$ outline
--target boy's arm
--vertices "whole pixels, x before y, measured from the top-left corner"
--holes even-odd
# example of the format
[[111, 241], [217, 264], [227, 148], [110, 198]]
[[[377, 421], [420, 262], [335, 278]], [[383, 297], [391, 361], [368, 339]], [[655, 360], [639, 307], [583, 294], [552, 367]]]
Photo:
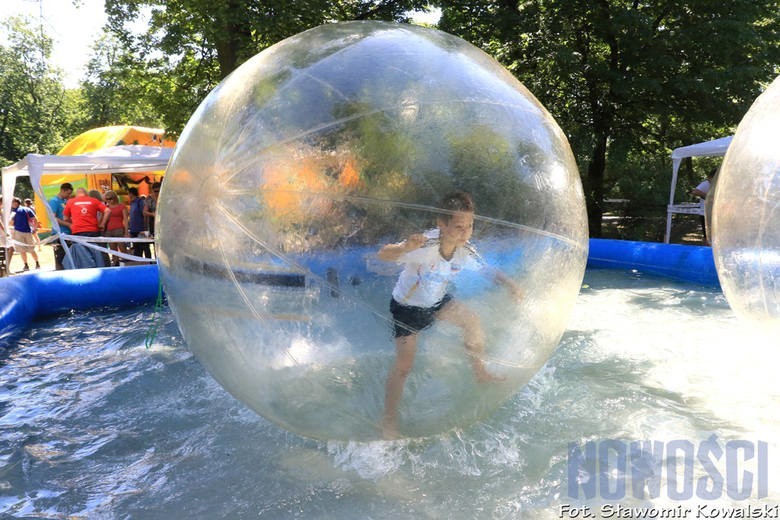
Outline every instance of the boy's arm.
[[402, 242], [394, 244], [389, 244], [382, 247], [377, 254], [377, 257], [381, 260], [389, 262], [393, 262], [397, 260], [406, 253], [413, 251], [421, 247], [425, 242], [425, 237], [421, 234], [413, 234]]
[[507, 288], [514, 298], [518, 300], [522, 298], [523, 292], [519, 285], [515, 281], [509, 277], [504, 273], [498, 269], [492, 268], [492, 273], [495, 282]]

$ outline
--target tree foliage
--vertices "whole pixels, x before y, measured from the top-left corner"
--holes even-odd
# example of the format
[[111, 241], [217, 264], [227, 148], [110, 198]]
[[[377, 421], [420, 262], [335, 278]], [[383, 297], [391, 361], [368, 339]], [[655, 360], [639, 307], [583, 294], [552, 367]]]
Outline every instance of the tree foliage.
[[161, 104], [158, 100], [159, 90], [155, 88], [156, 82], [148, 64], [123, 47], [120, 41], [109, 33], [95, 43], [92, 56], [87, 66], [87, 73], [81, 85], [80, 94], [83, 111], [82, 124], [86, 129], [104, 126], [132, 124], [153, 127], [162, 126], [162, 119], [159, 108]]
[[[429, 4], [443, 9], [439, 28], [470, 41], [498, 59], [530, 89], [549, 110], [569, 137], [585, 186], [592, 234], [599, 237], [604, 198], [615, 197], [645, 201], [662, 207], [668, 194], [670, 148], [731, 133], [761, 89], [780, 72], [780, 0], [691, 0], [644, 2], [637, 0], [397, 0], [223, 0], [105, 0], [108, 21], [106, 37], [96, 43], [81, 89], [64, 90], [58, 71], [48, 65], [52, 40], [20, 19], [9, 20], [10, 44], [0, 47], [0, 162], [16, 161], [29, 152], [54, 152], [68, 139], [89, 128], [112, 124], [162, 126], [174, 136], [180, 132], [197, 106], [219, 82], [247, 59], [288, 36], [327, 22], [366, 19], [405, 21], [409, 10], [424, 10]], [[695, 183], [704, 173], [683, 165], [681, 182]], [[463, 151], [480, 144], [477, 140], [463, 143]], [[404, 150], [389, 150], [402, 162]], [[136, 28], [148, 24], [148, 30], [138, 35]]]
[[19, 18], [11, 18], [5, 23], [9, 38], [9, 45], [0, 45], [0, 161], [4, 164], [16, 161], [28, 153], [55, 153], [76, 123], [78, 111], [74, 97], [66, 93], [61, 83], [60, 72], [49, 65], [52, 44], [51, 39], [41, 32], [32, 28], [27, 22]]
[[[109, 27], [129, 52], [145, 60], [151, 79], [149, 86], [157, 91], [157, 107], [163, 115], [165, 128], [174, 135], [180, 131], [202, 99], [225, 77], [242, 63], [264, 49], [283, 39], [326, 22], [362, 19], [404, 20], [409, 9], [421, 9], [428, 3], [419, 0], [380, 1], [366, 0], [298, 0], [292, 1], [226, 0], [222, 2], [207, 0], [106, 0], [106, 10], [109, 16]], [[139, 37], [131, 29], [134, 21], [149, 16], [149, 31]]]
[[496, 57], [524, 83], [551, 112], [568, 135], [579, 164], [586, 192], [591, 233], [599, 237], [604, 196], [627, 190], [637, 193], [664, 193], [667, 177], [665, 160], [671, 147], [731, 132], [762, 88], [776, 73], [780, 59], [777, 15], [780, 5], [776, 0], [735, 0], [727, 3], [717, 0], [683, 0], [675, 2], [641, 2], [637, 0], [528, 0], [512, 2], [499, 0], [437, 1], [443, 10], [440, 28], [471, 41]]

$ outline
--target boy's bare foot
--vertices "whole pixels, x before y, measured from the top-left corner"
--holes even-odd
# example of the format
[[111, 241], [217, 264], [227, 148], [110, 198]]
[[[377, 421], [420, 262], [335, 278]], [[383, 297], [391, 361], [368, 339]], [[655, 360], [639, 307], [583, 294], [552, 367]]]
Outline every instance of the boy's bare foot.
[[504, 381], [506, 377], [502, 375], [496, 375], [491, 373], [487, 371], [484, 364], [481, 359], [474, 357], [472, 360], [472, 366], [475, 378], [479, 383], [498, 382]]
[[476, 374], [476, 378], [479, 383], [500, 382], [507, 380], [505, 376], [501, 375], [492, 374], [483, 369]]

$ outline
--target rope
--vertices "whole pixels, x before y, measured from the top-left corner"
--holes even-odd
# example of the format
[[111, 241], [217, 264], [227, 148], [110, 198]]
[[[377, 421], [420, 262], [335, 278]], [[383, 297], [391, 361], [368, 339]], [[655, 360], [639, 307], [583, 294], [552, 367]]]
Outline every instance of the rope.
[[[50, 243], [61, 243], [61, 239], [67, 240], [69, 244], [77, 243], [85, 247], [115, 256], [130, 261], [150, 263], [156, 262], [156, 259], [152, 259], [136, 256], [132, 254], [103, 247], [98, 244], [105, 243], [154, 243], [154, 238], [104, 237], [100, 236], [96, 237], [88, 237], [63, 234], [59, 235], [51, 235], [45, 239], [40, 241], [40, 245], [46, 245]], [[9, 236], [7, 240], [7, 247], [23, 246], [27, 245], [32, 246], [15, 240]]]
[[158, 293], [153, 312], [152, 321], [146, 335], [145, 344], [146, 349], [150, 349], [157, 336], [161, 321], [161, 311], [164, 305], [163, 302], [163, 288], [161, 280], [158, 279]]

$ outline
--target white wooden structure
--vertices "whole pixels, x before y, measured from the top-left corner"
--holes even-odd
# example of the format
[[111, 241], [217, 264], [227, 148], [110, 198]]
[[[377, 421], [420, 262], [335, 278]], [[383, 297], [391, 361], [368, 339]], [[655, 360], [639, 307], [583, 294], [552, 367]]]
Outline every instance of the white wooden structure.
[[724, 156], [732, 140], [732, 136], [727, 136], [722, 138], [677, 148], [672, 151], [673, 173], [670, 192], [669, 203], [667, 207], [667, 218], [664, 242], [669, 244], [670, 238], [673, 214], [686, 214], [705, 215], [704, 202], [685, 202], [678, 204], [674, 204], [674, 199], [679, 169], [683, 159], [690, 157], [715, 156]]

